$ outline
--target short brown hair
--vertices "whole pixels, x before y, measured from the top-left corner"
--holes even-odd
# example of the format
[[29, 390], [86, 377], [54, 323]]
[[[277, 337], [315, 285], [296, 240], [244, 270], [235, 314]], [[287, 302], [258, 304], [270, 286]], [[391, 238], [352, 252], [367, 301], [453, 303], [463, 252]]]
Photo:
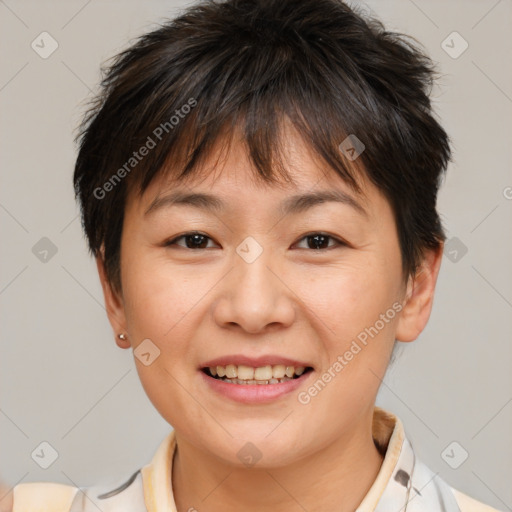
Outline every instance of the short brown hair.
[[[136, 184], [141, 195], [158, 173], [175, 172], [178, 179], [192, 174], [220, 136], [240, 128], [258, 176], [269, 182], [278, 174], [286, 176], [280, 149], [281, 125], [285, 115], [312, 149], [354, 189], [358, 188], [354, 167], [339, 146], [347, 137], [355, 135], [366, 147], [357, 159], [363, 171], [390, 202], [396, 221], [405, 276], [415, 272], [425, 249], [437, 248], [445, 237], [436, 206], [438, 186], [450, 158], [449, 138], [433, 114], [429, 97], [435, 74], [434, 65], [411, 37], [385, 30], [381, 23], [338, 0], [209, 0], [195, 4], [180, 15], [141, 37], [105, 69], [100, 91], [84, 119], [79, 136], [80, 145], [74, 173], [75, 192], [81, 208], [82, 223], [91, 253], [98, 256], [103, 245], [107, 276], [114, 289], [120, 290], [120, 245], [127, 191]], [[143, 157], [137, 151], [147, 148]]]

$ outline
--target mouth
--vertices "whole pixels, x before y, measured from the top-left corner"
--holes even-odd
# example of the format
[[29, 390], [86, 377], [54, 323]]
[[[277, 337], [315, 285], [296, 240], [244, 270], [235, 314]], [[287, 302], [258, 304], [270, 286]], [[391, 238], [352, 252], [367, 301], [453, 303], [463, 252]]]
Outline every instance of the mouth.
[[280, 384], [289, 381], [299, 379], [314, 370], [309, 366], [296, 366], [279, 364], [255, 367], [244, 365], [229, 364], [224, 366], [219, 365], [203, 367], [201, 370], [205, 375], [213, 379], [227, 383], [247, 386], [270, 385]]

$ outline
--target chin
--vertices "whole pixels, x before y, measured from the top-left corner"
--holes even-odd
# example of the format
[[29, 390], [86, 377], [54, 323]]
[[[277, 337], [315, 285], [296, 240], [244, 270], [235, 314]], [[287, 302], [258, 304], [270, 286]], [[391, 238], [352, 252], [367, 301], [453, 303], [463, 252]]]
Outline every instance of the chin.
[[228, 425], [225, 426], [233, 436], [225, 435], [213, 443], [211, 438], [207, 445], [202, 441], [203, 448], [223, 460], [228, 464], [242, 468], [249, 468], [268, 469], [286, 466], [294, 462], [300, 456], [297, 451], [298, 446], [304, 446], [304, 438], [284, 429], [278, 433], [279, 427], [272, 432], [282, 419], [274, 423], [270, 429], [266, 421], [264, 430], [253, 424], [249, 429], [230, 429]]

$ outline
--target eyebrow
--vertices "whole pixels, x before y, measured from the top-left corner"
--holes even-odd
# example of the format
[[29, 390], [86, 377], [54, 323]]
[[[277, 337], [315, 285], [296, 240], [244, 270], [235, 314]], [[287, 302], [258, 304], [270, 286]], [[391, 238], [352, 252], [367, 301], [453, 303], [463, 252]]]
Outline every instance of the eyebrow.
[[[279, 206], [279, 212], [283, 215], [294, 214], [303, 212], [319, 204], [330, 202], [334, 202], [346, 204], [365, 216], [369, 215], [360, 203], [350, 195], [340, 190], [320, 190], [296, 195], [286, 198]], [[177, 205], [185, 205], [194, 207], [208, 211], [219, 213], [226, 209], [226, 203], [218, 197], [207, 193], [189, 193], [178, 191], [155, 198], [145, 212], [144, 217], [161, 209]]]

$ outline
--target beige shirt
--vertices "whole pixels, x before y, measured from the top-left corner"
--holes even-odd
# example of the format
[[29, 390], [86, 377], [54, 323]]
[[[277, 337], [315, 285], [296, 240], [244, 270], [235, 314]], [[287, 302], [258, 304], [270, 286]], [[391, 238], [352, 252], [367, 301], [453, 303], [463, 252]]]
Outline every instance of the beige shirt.
[[[410, 443], [406, 436], [402, 423], [395, 415], [375, 406], [373, 422], [373, 436], [375, 444], [384, 456], [384, 461], [372, 486], [355, 512], [500, 512], [495, 509], [475, 500], [451, 487], [417, 459]], [[64, 484], [35, 482], [18, 484], [14, 489], [14, 512], [115, 512], [177, 512], [172, 490], [172, 463], [176, 445], [175, 433], [171, 431], [158, 448], [151, 462], [134, 473], [128, 480], [113, 488], [98, 486], [82, 489]], [[193, 508], [185, 512], [197, 512]]]

